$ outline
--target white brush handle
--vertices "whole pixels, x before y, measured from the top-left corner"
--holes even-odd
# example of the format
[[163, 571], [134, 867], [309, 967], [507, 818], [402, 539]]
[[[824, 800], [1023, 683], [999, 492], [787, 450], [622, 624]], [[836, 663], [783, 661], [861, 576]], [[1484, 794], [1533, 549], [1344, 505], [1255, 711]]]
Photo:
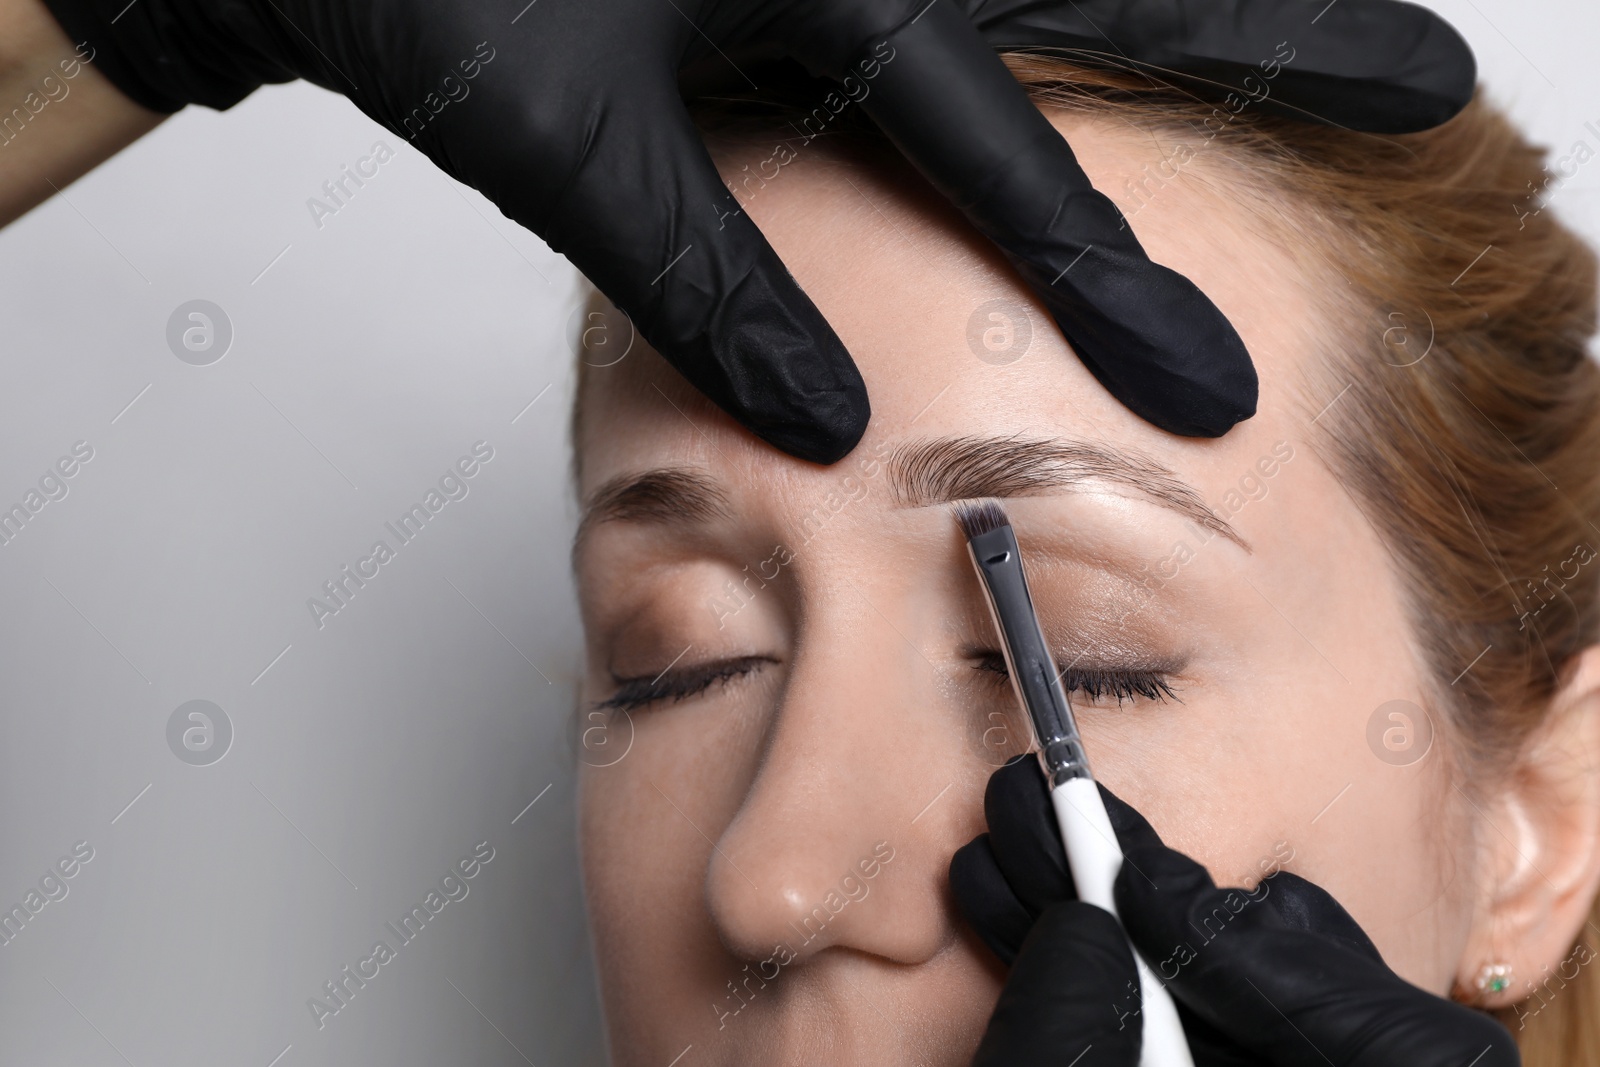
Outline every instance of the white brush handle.
[[[1090, 778], [1074, 778], [1054, 788], [1051, 797], [1079, 898], [1117, 915], [1112, 888], [1123, 863], [1123, 856], [1096, 783]], [[1176, 1008], [1167, 990], [1135, 949], [1142, 1003], [1140, 1016], [1143, 1027], [1140, 1067], [1193, 1067], [1193, 1062]]]

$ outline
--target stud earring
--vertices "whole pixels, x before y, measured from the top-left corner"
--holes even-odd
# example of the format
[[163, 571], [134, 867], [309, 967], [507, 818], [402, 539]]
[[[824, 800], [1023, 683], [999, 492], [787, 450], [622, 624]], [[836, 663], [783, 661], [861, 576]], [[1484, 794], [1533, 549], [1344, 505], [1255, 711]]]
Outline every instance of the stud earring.
[[1509, 964], [1498, 962], [1484, 964], [1473, 983], [1480, 995], [1498, 994], [1511, 986], [1512, 968]]

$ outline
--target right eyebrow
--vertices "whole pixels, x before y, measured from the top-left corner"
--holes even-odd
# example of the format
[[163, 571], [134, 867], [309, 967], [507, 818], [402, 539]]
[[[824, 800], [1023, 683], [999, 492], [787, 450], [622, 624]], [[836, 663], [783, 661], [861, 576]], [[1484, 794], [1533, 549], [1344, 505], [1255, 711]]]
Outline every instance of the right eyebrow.
[[600, 524], [615, 521], [667, 524], [704, 522], [731, 515], [725, 494], [715, 481], [703, 472], [690, 468], [677, 467], [656, 469], [619, 475], [602, 484], [585, 505], [574, 541], [573, 556], [578, 557], [590, 529]]
[[1248, 554], [1250, 546], [1229, 523], [1207, 505], [1197, 491], [1170, 469], [1138, 452], [1080, 440], [1013, 435], [1000, 437], [978, 436], [941, 437], [907, 441], [896, 447], [886, 463], [892, 493], [899, 507], [928, 507], [967, 499], [1039, 496], [1071, 491], [1084, 482], [1108, 482], [1134, 492], [1234, 542]]

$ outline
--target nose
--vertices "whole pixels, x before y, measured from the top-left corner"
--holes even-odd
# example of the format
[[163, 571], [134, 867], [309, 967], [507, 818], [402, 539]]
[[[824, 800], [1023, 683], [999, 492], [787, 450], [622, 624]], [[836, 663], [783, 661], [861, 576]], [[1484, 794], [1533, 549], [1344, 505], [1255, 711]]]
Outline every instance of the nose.
[[847, 948], [907, 965], [927, 961], [955, 936], [954, 920], [945, 902], [948, 861], [954, 850], [981, 830], [981, 813], [964, 815], [949, 794], [973, 792], [968, 752], [944, 725], [933, 667], [917, 646], [912, 612], [889, 591], [854, 582], [819, 600], [834, 606], [826, 618], [811, 618], [798, 637], [783, 693], [771, 723], [760, 770], [717, 846], [727, 863], [713, 862], [707, 876], [708, 902], [723, 941], [744, 959], [791, 955], [802, 960], [832, 948]]

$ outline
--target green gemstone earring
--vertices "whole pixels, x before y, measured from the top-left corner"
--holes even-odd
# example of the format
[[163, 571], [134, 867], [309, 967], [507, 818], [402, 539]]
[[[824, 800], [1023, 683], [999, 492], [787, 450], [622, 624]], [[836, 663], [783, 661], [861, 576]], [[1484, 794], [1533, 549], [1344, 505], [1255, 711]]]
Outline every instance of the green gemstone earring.
[[1511, 984], [1512, 969], [1509, 964], [1495, 962], [1483, 965], [1475, 980], [1475, 985], [1480, 995], [1497, 994], [1509, 988]]

